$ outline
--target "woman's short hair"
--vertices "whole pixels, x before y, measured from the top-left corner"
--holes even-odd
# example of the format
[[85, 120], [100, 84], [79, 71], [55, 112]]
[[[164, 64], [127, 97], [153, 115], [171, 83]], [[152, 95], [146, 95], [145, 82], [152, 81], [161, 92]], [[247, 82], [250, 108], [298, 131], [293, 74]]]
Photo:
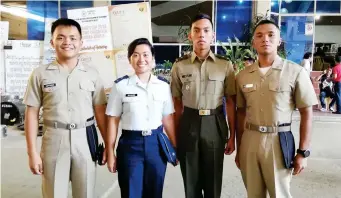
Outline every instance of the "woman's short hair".
[[155, 55], [155, 50], [153, 46], [147, 38], [140, 38], [136, 39], [129, 44], [128, 49], [128, 59], [130, 59], [130, 58], [134, 52], [136, 47], [136, 46], [144, 44], [149, 46], [151, 52], [154, 57]]

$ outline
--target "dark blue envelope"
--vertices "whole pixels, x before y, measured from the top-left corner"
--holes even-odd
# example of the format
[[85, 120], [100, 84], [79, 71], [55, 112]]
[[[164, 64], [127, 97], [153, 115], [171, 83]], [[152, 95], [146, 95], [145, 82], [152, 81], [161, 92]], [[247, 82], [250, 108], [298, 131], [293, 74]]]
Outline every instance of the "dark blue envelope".
[[166, 135], [162, 132], [161, 132], [157, 134], [157, 137], [163, 151], [166, 157], [168, 162], [175, 166], [177, 165], [177, 159], [176, 152], [170, 141]]

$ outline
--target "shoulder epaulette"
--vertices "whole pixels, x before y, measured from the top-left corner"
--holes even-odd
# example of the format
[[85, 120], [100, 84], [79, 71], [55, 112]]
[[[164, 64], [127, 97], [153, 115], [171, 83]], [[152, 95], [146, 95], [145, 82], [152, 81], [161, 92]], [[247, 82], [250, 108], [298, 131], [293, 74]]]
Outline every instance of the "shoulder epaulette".
[[161, 76], [156, 77], [160, 80], [169, 84], [169, 81], [165, 78]]
[[114, 82], [117, 83], [125, 79], [128, 79], [129, 77], [130, 76], [126, 75], [124, 76], [123, 76], [115, 80]]
[[189, 58], [192, 56], [189, 54], [187, 54], [181, 57], [177, 58], [175, 62], [178, 62]]
[[229, 58], [228, 58], [225, 56], [219, 54], [215, 54], [216, 57], [220, 59], [224, 59], [225, 60], [230, 61]]

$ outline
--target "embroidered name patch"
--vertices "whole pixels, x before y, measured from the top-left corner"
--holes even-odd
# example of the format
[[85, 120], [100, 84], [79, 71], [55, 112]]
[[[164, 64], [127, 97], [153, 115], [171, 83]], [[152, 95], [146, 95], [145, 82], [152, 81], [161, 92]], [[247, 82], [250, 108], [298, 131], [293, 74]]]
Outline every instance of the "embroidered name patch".
[[182, 75], [182, 78], [191, 77], [192, 77], [192, 74], [185, 74], [187, 75]]
[[126, 94], [126, 97], [136, 97], [138, 95], [136, 94]]
[[49, 88], [57, 86], [56, 85], [56, 83], [48, 83], [50, 84], [46, 84], [42, 85], [45, 87], [43, 88]]

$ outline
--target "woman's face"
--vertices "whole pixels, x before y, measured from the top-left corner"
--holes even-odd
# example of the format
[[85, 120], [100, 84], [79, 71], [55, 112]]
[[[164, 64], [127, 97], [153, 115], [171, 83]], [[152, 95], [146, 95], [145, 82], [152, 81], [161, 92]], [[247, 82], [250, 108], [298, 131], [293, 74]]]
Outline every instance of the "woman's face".
[[136, 46], [134, 51], [129, 60], [130, 63], [134, 69], [136, 74], [141, 74], [149, 72], [151, 72], [152, 69], [155, 65], [154, 57], [153, 56], [151, 50], [149, 46], [145, 44], [141, 44]]

